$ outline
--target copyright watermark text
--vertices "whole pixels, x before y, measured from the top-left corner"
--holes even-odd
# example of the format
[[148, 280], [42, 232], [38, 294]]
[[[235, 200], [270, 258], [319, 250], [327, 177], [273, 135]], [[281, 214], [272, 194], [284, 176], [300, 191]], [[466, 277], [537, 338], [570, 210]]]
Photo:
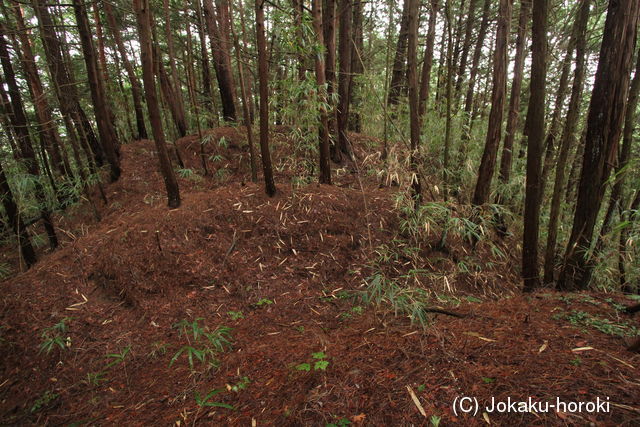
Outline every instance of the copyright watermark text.
[[481, 404], [476, 397], [470, 396], [459, 396], [454, 399], [453, 406], [454, 415], [458, 416], [464, 414], [476, 415], [480, 412], [493, 413], [542, 413], [555, 412], [578, 413], [610, 413], [610, 407], [609, 397], [603, 398], [598, 397], [594, 400], [588, 401], [566, 401], [558, 397], [554, 400], [550, 401], [541, 401], [530, 397], [525, 400], [512, 399], [510, 396], [505, 400], [499, 400], [493, 397], [488, 403]]

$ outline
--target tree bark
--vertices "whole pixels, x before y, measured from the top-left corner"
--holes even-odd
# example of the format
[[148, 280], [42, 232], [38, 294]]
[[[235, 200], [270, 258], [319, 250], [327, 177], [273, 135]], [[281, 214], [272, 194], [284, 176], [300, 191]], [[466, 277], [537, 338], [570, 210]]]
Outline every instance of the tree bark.
[[[514, 67], [508, 115], [500, 166], [499, 178], [501, 182], [507, 184], [510, 180], [513, 153], [513, 145], [518, 124], [524, 67], [525, 53], [525, 47], [527, 40], [527, 27], [531, 5], [531, 0], [521, 0], [520, 7], [517, 36], [516, 41], [516, 51], [514, 61]], [[498, 203], [503, 202], [499, 199]]]
[[340, 4], [339, 20], [340, 24], [339, 50], [338, 103], [337, 113], [338, 137], [338, 148], [334, 153], [334, 161], [339, 162], [342, 160], [342, 154], [353, 160], [353, 153], [347, 133], [347, 128], [349, 120], [349, 109], [350, 105], [349, 92], [351, 73], [352, 41], [352, 13], [351, 0], [342, 0]]
[[10, 121], [17, 139], [21, 160], [23, 160], [28, 173], [34, 178], [35, 188], [35, 194], [48, 238], [50, 247], [53, 251], [58, 245], [58, 241], [55, 230], [50, 211], [47, 205], [45, 190], [39, 179], [40, 171], [38, 163], [29, 131], [27, 118], [25, 114], [24, 106], [5, 40], [5, 30], [4, 25], [0, 25], [0, 60], [2, 67], [4, 76], [4, 80], [7, 85], [11, 107]]
[[137, 135], [137, 139], [144, 139], [148, 138], [144, 117], [142, 102], [142, 89], [139, 81], [136, 75], [132, 64], [127, 55], [126, 49], [120, 34], [120, 27], [117, 23], [110, 1], [103, 1], [104, 10], [108, 24], [111, 28], [111, 32], [131, 86], [131, 91], [136, 119]]
[[408, 11], [410, 0], [404, 0], [402, 15], [393, 65], [393, 69], [390, 86], [389, 85], [388, 105], [394, 106], [398, 104], [398, 99], [402, 90], [403, 83], [403, 79], [406, 74], [406, 69], [407, 41], [408, 35], [409, 15]]
[[2, 192], [2, 205], [8, 218], [8, 222], [17, 237], [21, 256], [28, 268], [37, 262], [37, 257], [30, 240], [29, 234], [19, 210], [11, 189], [8, 183], [7, 178], [1, 163], [0, 164], [0, 192]]
[[533, 5], [532, 44], [532, 66], [529, 105], [529, 137], [527, 147], [526, 181], [525, 192], [524, 223], [522, 263], [522, 274], [525, 291], [531, 291], [540, 286], [538, 259], [538, 245], [541, 189], [541, 167], [544, 133], [545, 95], [545, 90], [547, 66], [547, 40], [548, 0], [536, 0]]
[[565, 124], [561, 138], [555, 175], [549, 218], [544, 265], [544, 274], [543, 278], [544, 284], [552, 283], [555, 279], [556, 248], [562, 195], [565, 184], [565, 173], [570, 149], [575, 141], [575, 133], [580, 112], [585, 72], [586, 31], [589, 17], [590, 0], [583, 0], [580, 6], [576, 26], [576, 52], [574, 76], [571, 93]]
[[489, 197], [491, 182], [494, 171], [501, 134], [503, 113], [504, 109], [506, 90], [507, 58], [507, 52], [511, 9], [510, 0], [500, 0], [493, 68], [493, 85], [488, 130], [474, 194], [472, 202], [475, 205], [481, 205], [486, 203]]
[[460, 57], [460, 61], [458, 69], [458, 74], [455, 87], [455, 99], [458, 99], [464, 77], [464, 73], [467, 65], [468, 57], [472, 42], [472, 35], [473, 25], [475, 21], [475, 15], [477, 7], [477, 0], [470, 0], [466, 23], [465, 26], [465, 31], [464, 40]]
[[149, 6], [149, 0], [133, 0], [134, 9], [136, 14], [143, 72], [143, 77], [144, 89], [150, 121], [160, 166], [160, 171], [163, 177], [168, 197], [168, 207], [177, 209], [180, 205], [180, 196], [178, 184], [168, 155], [156, 91], [154, 75], [154, 68], [153, 51], [151, 31], [152, 21], [151, 12]]
[[[257, 161], [257, 156], [255, 151], [253, 135], [251, 123], [250, 102], [248, 99], [247, 90], [245, 82], [243, 62], [242, 64], [239, 39], [232, 24], [231, 29], [232, 35], [235, 47], [236, 59], [241, 90], [241, 96], [243, 112], [243, 121], [246, 129], [248, 146], [249, 146], [250, 158], [251, 178], [253, 182], [258, 182]], [[240, 5], [240, 9], [242, 12], [242, 0], [239, 0]]]
[[[226, 40], [227, 35], [223, 33], [224, 28], [220, 28], [212, 0], [203, 0], [204, 12], [212, 50], [213, 53], [214, 67], [217, 77], [220, 94], [222, 102], [222, 111], [224, 120], [231, 122], [236, 121], [235, 92], [233, 77], [230, 66], [228, 43]], [[222, 10], [218, 7], [218, 11]]]
[[82, 0], [73, 0], [73, 5], [85, 61], [95, 118], [97, 123], [102, 147], [103, 147], [110, 166], [110, 174], [112, 183], [119, 178], [121, 172], [120, 168], [120, 164], [116, 150], [119, 145], [118, 138], [114, 125], [111, 119], [113, 117], [107, 101], [107, 96], [102, 78], [99, 74], [98, 65], [95, 48], [92, 41], [92, 37], [86, 9]]
[[421, 184], [419, 166], [419, 152], [421, 127], [419, 111], [419, 93], [417, 71], [417, 49], [418, 27], [419, 0], [406, 0], [405, 6], [407, 7], [408, 20], [407, 31], [407, 60], [409, 100], [411, 152], [410, 159], [410, 167], [412, 175], [412, 194], [416, 210], [421, 203]]
[[[315, 55], [315, 67], [319, 98], [321, 104], [320, 109], [319, 144], [319, 167], [320, 171], [319, 182], [322, 184], [331, 184], [331, 177], [329, 143], [329, 137], [328, 112], [326, 108], [327, 102], [326, 80], [324, 62], [324, 57], [320, 49]], [[324, 46], [324, 38], [322, 20], [322, 13], [321, 0], [312, 0], [312, 4], [313, 24], [316, 35], [318, 46]]]
[[264, 23], [264, 10], [266, 0], [255, 0], [256, 26], [256, 36], [258, 52], [258, 69], [259, 83], [260, 105], [260, 143], [266, 194], [271, 197], [276, 194], [276, 189], [273, 177], [269, 144], [269, 119], [268, 96], [269, 92], [268, 85], [268, 64]]
[[31, 41], [26, 29], [20, 7], [16, 4], [14, 4], [13, 10], [16, 21], [18, 35], [22, 52], [22, 64], [32, 96], [37, 116], [42, 132], [42, 136], [47, 139], [47, 150], [52, 160], [54, 166], [60, 175], [73, 179], [73, 172], [66, 156], [62, 153], [63, 144], [53, 118], [52, 111], [45, 93], [43, 85], [38, 72], [34, 54], [31, 47]]
[[421, 75], [421, 79], [419, 97], [419, 112], [421, 117], [424, 115], [430, 94], [430, 84], [433, 61], [435, 35], [438, 7], [438, 0], [432, 0], [427, 34], [424, 57]]
[[595, 224], [602, 201], [606, 185], [616, 154], [624, 117], [629, 86], [630, 70], [635, 46], [640, 4], [634, 0], [610, 0], [605, 25], [599, 60], [588, 116], [585, 150], [572, 231], [567, 247], [564, 265], [558, 285], [560, 289], [585, 289], [588, 285], [592, 268], [589, 252], [591, 246]]

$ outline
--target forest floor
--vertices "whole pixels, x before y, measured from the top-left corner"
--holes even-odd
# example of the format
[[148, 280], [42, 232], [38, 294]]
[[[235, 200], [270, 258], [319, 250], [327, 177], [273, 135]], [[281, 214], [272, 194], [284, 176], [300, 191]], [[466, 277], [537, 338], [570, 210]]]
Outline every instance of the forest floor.
[[[180, 178], [182, 206], [168, 210], [152, 141], [138, 141], [122, 146], [123, 175], [118, 182], [107, 186], [108, 206], [101, 206], [102, 222], [96, 223], [85, 205], [76, 206], [57, 220], [65, 242], [62, 248], [43, 257], [32, 269], [0, 282], [0, 424], [75, 425], [412, 425], [462, 424], [533, 425], [563, 424], [634, 425], [640, 424], [640, 355], [625, 351], [624, 336], [637, 333], [640, 322], [621, 313], [633, 300], [620, 294], [539, 292], [525, 296], [518, 292], [519, 249], [514, 238], [497, 243], [506, 254], [488, 270], [461, 273], [457, 265], [467, 250], [461, 245], [446, 252], [425, 248], [419, 254], [424, 281], [415, 276], [409, 282], [422, 286], [435, 306], [463, 314], [464, 318], [432, 313], [425, 327], [415, 324], [388, 304], [366, 304], [381, 256], [394, 259], [400, 274], [409, 261], [394, 200], [398, 187], [381, 187], [376, 178], [340, 170], [334, 186], [292, 183], [294, 174], [284, 165], [275, 176], [279, 191], [274, 198], [265, 197], [262, 186], [248, 182], [242, 135], [229, 127], [210, 130], [211, 177], [184, 171]], [[608, 413], [571, 412], [567, 409], [501, 414], [484, 409], [492, 400], [590, 402], [599, 398], [610, 403]], [[193, 135], [178, 142], [188, 170], [200, 171], [199, 144]], [[454, 410], [454, 401], [461, 396], [476, 398], [481, 407], [475, 416]], [[274, 158], [286, 159], [289, 150], [283, 136]], [[475, 257], [488, 258], [480, 246]]]

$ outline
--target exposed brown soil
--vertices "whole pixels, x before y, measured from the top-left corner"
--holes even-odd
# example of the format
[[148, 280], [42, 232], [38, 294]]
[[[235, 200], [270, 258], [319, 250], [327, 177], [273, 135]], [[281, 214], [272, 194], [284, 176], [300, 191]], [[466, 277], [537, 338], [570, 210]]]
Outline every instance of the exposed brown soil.
[[[206, 156], [221, 155], [209, 162], [211, 177], [181, 176], [182, 206], [168, 211], [151, 141], [139, 141], [122, 147], [123, 177], [107, 188], [110, 205], [101, 207], [102, 221], [95, 224], [86, 205], [77, 206], [58, 220], [66, 240], [62, 248], [44, 257], [32, 269], [2, 282], [2, 304], [0, 314], [0, 420], [3, 424], [186, 425], [322, 425], [344, 421], [367, 425], [429, 425], [431, 415], [441, 416], [443, 425], [515, 424], [522, 425], [572, 424], [633, 425], [640, 423], [640, 356], [626, 351], [622, 339], [578, 322], [579, 313], [638, 328], [638, 320], [618, 313], [615, 303], [632, 303], [622, 295], [540, 293], [522, 296], [518, 291], [518, 248], [512, 239], [501, 243], [507, 257], [484, 272], [462, 274], [456, 271], [456, 257], [470, 249], [452, 243], [449, 253], [424, 248], [424, 270], [433, 273], [423, 284], [440, 301], [455, 297], [463, 302], [448, 308], [466, 315], [465, 319], [435, 314], [426, 329], [410, 323], [405, 315], [395, 315], [388, 305], [367, 305], [359, 298], [372, 271], [371, 262], [381, 244], [400, 245], [399, 216], [393, 205], [395, 188], [381, 188], [375, 178], [364, 179], [362, 185], [348, 168], [342, 170], [335, 186], [291, 184], [296, 172], [284, 166], [277, 174], [278, 195], [266, 198], [260, 185], [248, 182], [248, 155], [241, 132], [231, 128], [212, 129]], [[610, 414], [564, 413], [454, 415], [452, 403], [460, 395], [471, 396], [488, 405], [491, 399], [587, 401], [610, 398]], [[217, 354], [217, 367], [211, 368], [194, 358], [192, 370], [184, 353], [169, 367], [172, 358], [184, 345], [205, 346], [180, 334], [176, 322], [197, 320], [211, 330], [224, 325], [230, 327], [233, 347]], [[66, 348], [39, 353], [43, 330], [67, 318]], [[177, 142], [188, 169], [200, 171], [199, 142], [194, 135]], [[213, 389], [223, 390], [208, 401], [232, 405], [234, 409], [198, 405], [195, 395], [205, 396]], [[273, 157], [286, 160], [290, 148], [283, 136]], [[313, 353], [325, 352], [326, 369], [313, 370]], [[421, 415], [406, 386], [410, 386], [428, 417]], [[476, 256], [490, 258], [489, 250], [479, 245]], [[127, 347], [122, 363], [110, 364]], [[310, 362], [310, 372], [295, 368]]]

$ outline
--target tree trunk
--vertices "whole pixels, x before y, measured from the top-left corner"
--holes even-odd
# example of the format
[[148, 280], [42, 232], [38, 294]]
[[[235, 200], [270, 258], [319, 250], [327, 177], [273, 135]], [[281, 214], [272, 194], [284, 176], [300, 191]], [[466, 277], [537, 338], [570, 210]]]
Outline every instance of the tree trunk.
[[325, 57], [325, 72], [327, 83], [327, 98], [329, 103], [328, 120], [330, 143], [330, 150], [334, 156], [337, 148], [336, 109], [333, 100], [333, 96], [336, 91], [336, 77], [335, 73], [336, 61], [336, 33], [335, 29], [336, 13], [336, 4], [335, 0], [323, 0], [323, 35], [326, 52]]
[[58, 242], [50, 212], [48, 208], [45, 191], [39, 179], [40, 173], [39, 167], [29, 132], [27, 120], [22, 99], [11, 62], [5, 39], [5, 30], [4, 25], [0, 25], [0, 61], [2, 65], [4, 80], [8, 88], [12, 114], [10, 114], [10, 120], [15, 134], [17, 138], [21, 160], [23, 160], [28, 173], [33, 177], [35, 186], [35, 194], [48, 238], [50, 247], [53, 251], [58, 245]]
[[578, 20], [576, 19], [572, 27], [572, 31], [562, 63], [560, 77], [554, 105], [554, 109], [551, 117], [551, 121], [545, 142], [543, 167], [542, 176], [542, 182], [546, 183], [546, 179], [551, 168], [552, 168], [555, 149], [555, 143], [558, 135], [560, 123], [560, 117], [566, 97], [566, 93], [568, 86], [570, 69], [576, 42], [576, 28]]
[[459, 168], [461, 168], [467, 156], [468, 146], [470, 140], [471, 130], [473, 124], [472, 117], [472, 112], [474, 92], [482, 50], [488, 27], [488, 20], [491, 0], [485, 0], [483, 7], [481, 22], [474, 50], [465, 100], [463, 119], [465, 123], [463, 129], [457, 163]]
[[29, 234], [19, 210], [1, 163], [0, 164], [0, 188], [2, 204], [8, 219], [9, 224], [17, 237], [21, 255], [27, 268], [35, 264], [37, 260], [35, 252], [31, 244]]
[[352, 38], [351, 47], [352, 51], [351, 56], [351, 60], [349, 84], [349, 89], [350, 111], [348, 127], [351, 131], [361, 132], [361, 122], [360, 115], [356, 109], [360, 103], [360, 95], [357, 89], [355, 77], [363, 74], [364, 69], [363, 56], [363, 49], [364, 45], [363, 34], [363, 5], [362, 0], [353, 0], [353, 5]]
[[409, 15], [408, 11], [410, 0], [404, 0], [403, 9], [397, 43], [395, 57], [393, 63], [393, 69], [390, 86], [389, 85], [388, 104], [390, 106], [394, 106], [398, 104], [398, 99], [402, 90], [403, 83], [403, 79], [406, 74], [405, 70], [405, 66], [407, 51], [407, 41], [408, 35]]
[[352, 148], [347, 133], [347, 128], [349, 120], [349, 110], [350, 102], [349, 95], [352, 49], [352, 13], [351, 0], [342, 0], [340, 4], [339, 20], [340, 24], [339, 50], [338, 103], [337, 115], [338, 135], [338, 147], [334, 154], [334, 161], [339, 162], [342, 160], [342, 153], [346, 154], [349, 159], [353, 160]]
[[112, 182], [118, 179], [121, 173], [119, 160], [116, 150], [119, 145], [118, 139], [114, 124], [111, 120], [112, 114], [107, 101], [107, 95], [104, 87], [104, 83], [98, 71], [98, 63], [96, 59], [96, 52], [92, 42], [92, 37], [88, 19], [86, 9], [82, 0], [72, 0], [86, 66], [91, 96], [100, 139], [110, 166], [110, 174]]
[[139, 38], [143, 76], [144, 89], [151, 126], [160, 164], [160, 171], [163, 177], [168, 197], [168, 206], [171, 208], [176, 208], [180, 206], [180, 197], [178, 184], [168, 154], [156, 92], [154, 74], [153, 70], [154, 66], [151, 30], [152, 25], [152, 18], [148, 0], [133, 0], [134, 8], [136, 15]]
[[[197, 15], [197, 26], [200, 45], [202, 78], [202, 91], [204, 102], [203, 102], [205, 109], [208, 113], [208, 126], [212, 127], [217, 124], [218, 119], [217, 111], [215, 111], [212, 94], [211, 79], [211, 74], [209, 64], [209, 57], [206, 45], [206, 35], [201, 4], [201, 0], [195, 0], [195, 12]], [[216, 118], [215, 122], [212, 118]]]
[[543, 276], [544, 284], [552, 283], [555, 279], [555, 271], [557, 238], [561, 204], [561, 198], [564, 193], [563, 188], [565, 184], [565, 173], [570, 149], [575, 141], [575, 132], [580, 112], [585, 72], [586, 31], [589, 17], [590, 0], [582, 0], [576, 24], [576, 52], [574, 76], [568, 109], [559, 149], [549, 217]]
[[446, 64], [447, 66], [446, 89], [445, 87], [446, 105], [445, 134], [444, 144], [443, 167], [444, 198], [447, 200], [450, 183], [450, 158], [451, 136], [452, 114], [452, 97], [453, 69], [454, 67], [452, 54], [452, 40], [451, 18], [450, 0], [446, 0], [445, 9], [447, 24], [447, 36], [448, 40]]
[[525, 291], [531, 291], [540, 286], [538, 259], [538, 246], [541, 188], [541, 167], [544, 133], [545, 97], [545, 90], [547, 66], [547, 38], [548, 0], [535, 0], [533, 6], [532, 35], [532, 62], [529, 107], [529, 137], [527, 147], [527, 155], [525, 197], [522, 266], [522, 274]]
[[498, 147], [500, 141], [506, 90], [507, 54], [509, 27], [511, 16], [511, 9], [510, 0], [500, 0], [493, 68], [493, 85], [488, 130], [474, 194], [472, 201], [474, 205], [481, 205], [486, 203], [489, 196], [492, 177], [494, 173]]
[[604, 238], [611, 230], [613, 217], [616, 210], [622, 215], [624, 208], [622, 202], [625, 179], [628, 172], [627, 167], [631, 158], [631, 154], [633, 141], [633, 135], [636, 125], [636, 111], [638, 104], [638, 99], [640, 92], [640, 54], [638, 56], [634, 78], [631, 83], [625, 115], [622, 145], [621, 149], [618, 155], [617, 162], [615, 169], [615, 175], [616, 179], [614, 183], [610, 194], [609, 203], [598, 237], [594, 253], [599, 253], [604, 243]]
[[[319, 167], [320, 171], [319, 182], [322, 184], [331, 184], [330, 154], [329, 149], [329, 139], [328, 112], [325, 106], [327, 103], [326, 82], [324, 62], [324, 58], [320, 50], [315, 55], [315, 64], [317, 85], [319, 89], [320, 113], [319, 142]], [[318, 46], [324, 46], [324, 38], [322, 22], [322, 13], [321, 0], [312, 0], [312, 4], [313, 24], [316, 35]]]
[[471, 47], [473, 25], [475, 21], [475, 14], [477, 7], [477, 0], [470, 0], [465, 29], [464, 40], [460, 57], [460, 61], [458, 69], [458, 74], [455, 87], [455, 99], [458, 99], [465, 73], [468, 59], [468, 55]]
[[268, 85], [268, 64], [264, 23], [264, 9], [266, 0], [255, 0], [256, 26], [256, 36], [258, 52], [258, 69], [259, 83], [260, 105], [260, 143], [266, 194], [271, 197], [276, 194], [276, 189], [273, 176], [269, 146], [269, 117], [268, 96], [269, 92]]
[[[525, 47], [527, 40], [527, 29], [531, 4], [531, 0], [521, 0], [520, 7], [517, 37], [516, 42], [516, 51], [514, 61], [514, 71], [511, 90], [509, 108], [500, 167], [499, 178], [501, 182], [507, 184], [510, 180], [513, 152], [513, 144], [517, 129], [520, 106], [520, 102], [525, 56]], [[502, 203], [501, 196], [497, 203]]]
[[[221, 31], [225, 28], [220, 28], [212, 0], [204, 0], [204, 12], [212, 50], [214, 63], [214, 68], [216, 72], [221, 99], [224, 120], [231, 122], [237, 121], [236, 120], [235, 91], [233, 77], [230, 67], [230, 63], [228, 47], [228, 43], [225, 42], [227, 35]], [[217, 10], [221, 11], [220, 6]]]
[[410, 122], [411, 153], [410, 158], [410, 167], [412, 175], [412, 195], [416, 209], [421, 203], [421, 184], [419, 166], [419, 152], [421, 127], [419, 111], [419, 93], [417, 71], [417, 49], [418, 27], [419, 0], [406, 0], [405, 5], [407, 9], [408, 18], [407, 33], [407, 60], [409, 100]]
[[52, 18], [43, 0], [32, 0], [32, 4], [35, 10], [39, 23], [40, 33], [51, 78], [65, 125], [68, 137], [73, 147], [78, 153], [73, 156], [79, 161], [79, 152], [81, 148], [91, 147], [88, 157], [90, 166], [95, 162], [98, 166], [104, 165], [103, 151], [101, 146], [94, 140], [89, 141], [88, 136], [89, 130], [83, 120], [83, 112], [80, 107], [76, 84], [73, 80], [63, 56], [61, 42], [55, 32]]
[[558, 285], [560, 289], [586, 289], [592, 267], [589, 254], [595, 225], [602, 201], [606, 185], [616, 154], [623, 123], [629, 85], [630, 70], [634, 51], [640, 6], [636, 0], [610, 0], [592, 96], [588, 114], [586, 143], [573, 226], [567, 247], [564, 266]]
[[430, 84], [433, 61], [434, 46], [436, 26], [438, 6], [438, 0], [432, 0], [428, 27], [423, 64], [421, 74], [421, 79], [419, 97], [419, 112], [421, 117], [424, 115], [430, 94]]
[[120, 34], [120, 27], [117, 23], [110, 1], [103, 1], [104, 11], [109, 25], [118, 51], [128, 77], [130, 83], [136, 119], [137, 135], [137, 139], [146, 139], [148, 136], [145, 124], [142, 102], [142, 89], [133, 67], [127, 55], [126, 49]]
[[38, 72], [35, 57], [31, 47], [31, 43], [24, 22], [20, 7], [15, 3], [13, 9], [17, 27], [17, 32], [22, 50], [22, 63], [25, 75], [28, 82], [39, 123], [42, 130], [42, 134], [47, 140], [47, 149], [52, 160], [54, 166], [60, 175], [73, 179], [73, 172], [69, 163], [66, 155], [63, 155], [63, 144], [53, 118], [52, 111], [45, 93], [43, 85]]
[[[246, 129], [248, 146], [249, 146], [250, 158], [251, 178], [253, 182], [258, 182], [257, 161], [257, 156], [255, 151], [253, 135], [251, 123], [250, 102], [248, 99], [246, 84], [245, 85], [244, 69], [241, 57], [240, 45], [238, 37], [232, 24], [231, 29], [232, 35], [235, 47], [236, 59], [241, 90], [241, 96], [243, 112], [243, 121]], [[240, 5], [240, 9], [242, 12], [242, 0], [239, 0]]]

